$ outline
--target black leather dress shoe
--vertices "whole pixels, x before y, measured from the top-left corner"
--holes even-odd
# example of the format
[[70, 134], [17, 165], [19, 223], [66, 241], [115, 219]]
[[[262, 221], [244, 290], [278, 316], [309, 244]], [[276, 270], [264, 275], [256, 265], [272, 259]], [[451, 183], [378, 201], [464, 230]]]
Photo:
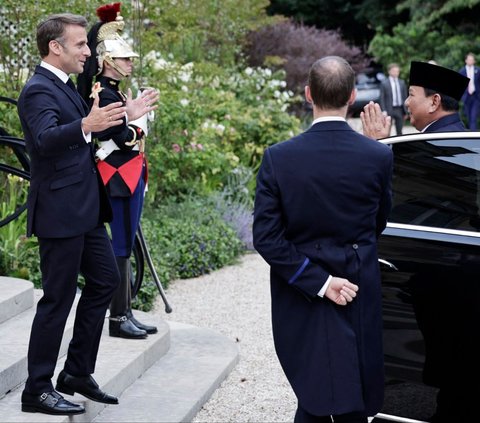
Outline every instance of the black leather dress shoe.
[[74, 395], [76, 392], [91, 400], [108, 404], [118, 404], [118, 399], [115, 397], [106, 393], [100, 389], [98, 385], [91, 375], [80, 377], [73, 376], [62, 370], [57, 379], [56, 390], [69, 395]]
[[154, 334], [158, 332], [158, 330], [156, 326], [151, 325], [147, 325], [140, 322], [134, 317], [132, 312], [130, 311], [128, 312], [127, 313], [127, 318], [138, 328], [145, 331], [148, 334]]
[[78, 404], [72, 403], [66, 400], [57, 392], [52, 391], [36, 395], [22, 392], [21, 400], [22, 406], [21, 408], [23, 412], [28, 412], [32, 413], [36, 412], [53, 415], [72, 415], [85, 413], [85, 408]]
[[113, 337], [117, 337], [129, 339], [143, 339], [147, 338], [147, 332], [144, 330], [139, 328], [129, 319], [125, 316], [109, 318], [109, 335]]

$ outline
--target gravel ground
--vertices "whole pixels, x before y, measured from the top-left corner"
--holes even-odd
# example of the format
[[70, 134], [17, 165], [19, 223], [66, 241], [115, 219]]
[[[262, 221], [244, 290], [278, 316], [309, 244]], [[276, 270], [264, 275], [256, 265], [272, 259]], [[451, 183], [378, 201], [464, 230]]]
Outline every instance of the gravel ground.
[[[292, 422], [296, 407], [296, 399], [280, 366], [274, 348], [271, 330], [269, 272], [268, 266], [257, 253], [249, 253], [241, 258], [238, 264], [221, 269], [211, 274], [196, 278], [171, 282], [166, 294], [174, 311], [166, 319], [212, 329], [238, 343], [240, 354], [240, 362], [194, 418], [193, 422]], [[163, 303], [159, 297], [154, 310], [165, 317]]]

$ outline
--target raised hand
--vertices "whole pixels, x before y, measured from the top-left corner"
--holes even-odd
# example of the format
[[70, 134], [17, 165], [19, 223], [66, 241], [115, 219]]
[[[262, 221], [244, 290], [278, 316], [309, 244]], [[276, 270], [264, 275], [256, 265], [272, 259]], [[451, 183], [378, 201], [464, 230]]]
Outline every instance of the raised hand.
[[386, 138], [390, 136], [391, 124], [391, 117], [383, 114], [380, 107], [378, 103], [370, 102], [364, 106], [364, 111], [360, 112], [360, 117], [362, 122], [363, 130], [363, 134], [368, 137], [378, 140], [379, 139]]
[[82, 121], [82, 128], [85, 134], [93, 132], [100, 132], [111, 127], [119, 125], [123, 123], [123, 119], [126, 115], [126, 107], [120, 102], [113, 103], [101, 108], [99, 106], [99, 97], [95, 96], [92, 108], [90, 112]]
[[132, 93], [131, 89], [128, 89], [126, 104], [128, 120], [131, 121], [135, 120], [139, 118], [147, 113], [152, 111], [158, 108], [158, 105], [154, 104], [159, 100], [159, 94], [157, 90], [153, 89], [147, 89], [144, 91], [135, 99], [132, 98]]
[[357, 285], [352, 283], [346, 279], [338, 277], [332, 277], [332, 278], [325, 293], [325, 296], [338, 305], [346, 305], [350, 302], [356, 297], [358, 289], [359, 289]]

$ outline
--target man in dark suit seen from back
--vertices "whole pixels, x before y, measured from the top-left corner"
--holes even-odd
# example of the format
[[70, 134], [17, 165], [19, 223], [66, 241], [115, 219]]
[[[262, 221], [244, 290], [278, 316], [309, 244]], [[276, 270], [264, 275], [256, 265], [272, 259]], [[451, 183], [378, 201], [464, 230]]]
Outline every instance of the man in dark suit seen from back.
[[[37, 26], [37, 44], [42, 61], [21, 92], [18, 102], [18, 110], [31, 163], [31, 181], [28, 195], [27, 234], [38, 236], [43, 295], [38, 304], [32, 326], [28, 352], [28, 376], [22, 396], [22, 411], [62, 415], [85, 413], [84, 406], [67, 401], [58, 391], [71, 395], [79, 393], [94, 401], [111, 404], [118, 404], [118, 399], [102, 391], [91, 375], [94, 371], [106, 311], [114, 291], [119, 283], [119, 276], [112, 248], [103, 222], [111, 220], [111, 211], [106, 194], [97, 174], [91, 137], [92, 133], [121, 124], [126, 108], [120, 103], [98, 108], [98, 98], [91, 111], [76, 91], [68, 75], [82, 72], [85, 61], [90, 55], [86, 32], [87, 20], [81, 16], [65, 13], [50, 16]], [[55, 391], [52, 381], [67, 318], [75, 298], [79, 272], [85, 277], [85, 284], [78, 302], [73, 332], [63, 370], [59, 374]]]
[[313, 124], [307, 131], [289, 140], [269, 147], [265, 152], [257, 178], [253, 231], [255, 247], [271, 268], [272, 324], [275, 347], [281, 365], [298, 399], [298, 406], [295, 417], [295, 423], [324, 422], [367, 423], [367, 418], [377, 413], [382, 407], [384, 386], [380, 275], [376, 250], [377, 237], [384, 230], [391, 203], [392, 152], [390, 148], [357, 133], [346, 122], [347, 107], [355, 100], [355, 75], [350, 65], [342, 58], [334, 56], [319, 59], [311, 68], [305, 93], [307, 101], [313, 105]]
[[383, 80], [380, 86], [380, 96], [379, 101], [381, 109], [394, 120], [395, 123], [396, 135], [402, 135], [403, 124], [406, 117], [406, 109], [404, 105], [405, 100], [407, 97], [407, 88], [404, 80], [399, 78], [400, 73], [400, 69], [399, 65], [395, 63], [392, 63], [387, 66], [388, 72], [388, 77]]

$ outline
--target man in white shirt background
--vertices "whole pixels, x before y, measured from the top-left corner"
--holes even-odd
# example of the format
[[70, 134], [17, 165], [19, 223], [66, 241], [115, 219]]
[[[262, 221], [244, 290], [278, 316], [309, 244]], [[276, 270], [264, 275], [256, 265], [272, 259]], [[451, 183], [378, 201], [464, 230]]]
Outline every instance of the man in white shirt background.
[[470, 130], [477, 130], [477, 120], [480, 108], [480, 68], [475, 65], [475, 57], [473, 53], [468, 53], [465, 58], [465, 66], [461, 68], [459, 72], [470, 79], [469, 84], [462, 98], [464, 113], [467, 119], [467, 125]]

